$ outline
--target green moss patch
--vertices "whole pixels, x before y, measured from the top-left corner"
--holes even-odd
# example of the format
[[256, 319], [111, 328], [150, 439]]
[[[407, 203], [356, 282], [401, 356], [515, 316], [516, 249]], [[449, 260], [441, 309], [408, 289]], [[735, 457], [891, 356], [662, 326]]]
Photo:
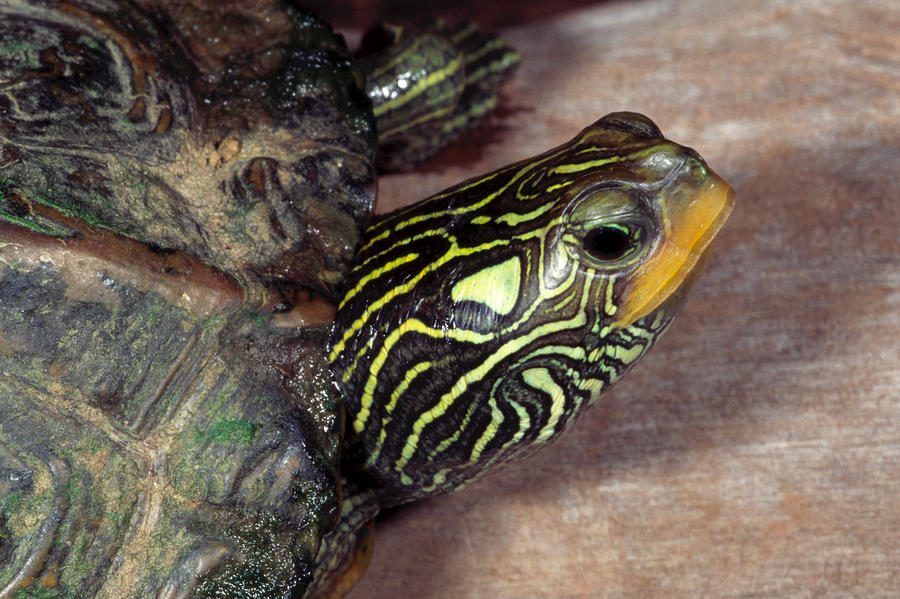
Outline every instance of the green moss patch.
[[213, 441], [224, 444], [237, 444], [245, 446], [249, 446], [255, 434], [263, 425], [243, 420], [222, 420], [203, 430], [198, 430], [197, 433], [198, 440], [207, 441]]

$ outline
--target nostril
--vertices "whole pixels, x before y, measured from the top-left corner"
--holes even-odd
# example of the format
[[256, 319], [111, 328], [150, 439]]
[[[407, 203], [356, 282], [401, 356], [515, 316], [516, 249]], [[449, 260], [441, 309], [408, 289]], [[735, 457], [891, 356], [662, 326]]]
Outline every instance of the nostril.
[[685, 166], [686, 170], [689, 171], [692, 176], [699, 180], [707, 178], [708, 174], [708, 168], [705, 162], [698, 152], [692, 148], [683, 146], [681, 145], [680, 150], [687, 158]]
[[703, 180], [707, 178], [708, 174], [708, 170], [705, 164], [702, 160], [689, 160], [690, 170], [692, 176], [699, 180]]

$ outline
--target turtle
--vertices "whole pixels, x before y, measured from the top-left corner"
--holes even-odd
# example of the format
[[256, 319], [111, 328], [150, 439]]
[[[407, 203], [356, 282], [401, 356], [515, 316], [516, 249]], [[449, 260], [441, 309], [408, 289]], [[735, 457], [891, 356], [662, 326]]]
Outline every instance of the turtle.
[[373, 217], [376, 169], [401, 169], [432, 154], [496, 106], [498, 87], [519, 57], [503, 40], [469, 25], [378, 26], [352, 57], [343, 38], [309, 11], [274, 0], [217, 3], [210, 0], [4, 0], [0, 5], [0, 516], [0, 597], [221, 598], [341, 597], [360, 577], [372, 552], [372, 521], [380, 510], [453, 489], [553, 441], [642, 357], [679, 311], [733, 205], [733, 191], [694, 150], [667, 140], [649, 117], [627, 112], [609, 113], [554, 150], [474, 178], [398, 211]]

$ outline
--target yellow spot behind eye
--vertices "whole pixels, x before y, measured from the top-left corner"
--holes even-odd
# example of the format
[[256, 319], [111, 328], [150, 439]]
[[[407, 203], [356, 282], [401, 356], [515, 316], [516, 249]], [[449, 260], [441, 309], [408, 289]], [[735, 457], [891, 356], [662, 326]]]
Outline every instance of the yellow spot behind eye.
[[495, 312], [501, 315], [505, 315], [511, 312], [515, 306], [518, 299], [521, 280], [521, 265], [520, 260], [517, 256], [513, 256], [502, 263], [484, 268], [456, 283], [451, 290], [451, 298], [454, 302], [471, 301], [486, 305]]
[[615, 326], [624, 327], [649, 314], [671, 296], [694, 270], [731, 212], [734, 202], [734, 193], [728, 184], [710, 172], [709, 181], [690, 201], [669, 205], [666, 215], [666, 228], [661, 245], [639, 269], [625, 290], [617, 311]]

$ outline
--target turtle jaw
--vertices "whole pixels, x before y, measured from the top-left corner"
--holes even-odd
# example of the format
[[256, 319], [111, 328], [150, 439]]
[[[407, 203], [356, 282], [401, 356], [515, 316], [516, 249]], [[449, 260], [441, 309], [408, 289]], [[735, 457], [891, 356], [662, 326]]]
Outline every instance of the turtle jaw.
[[676, 300], [685, 296], [702, 270], [713, 241], [730, 215], [734, 205], [734, 191], [725, 181], [701, 162], [689, 158], [689, 175], [678, 178], [669, 185], [671, 191], [664, 191], [659, 202], [663, 232], [658, 245], [627, 283], [621, 297], [613, 326], [619, 328], [625, 327], [663, 307], [682, 303]]

